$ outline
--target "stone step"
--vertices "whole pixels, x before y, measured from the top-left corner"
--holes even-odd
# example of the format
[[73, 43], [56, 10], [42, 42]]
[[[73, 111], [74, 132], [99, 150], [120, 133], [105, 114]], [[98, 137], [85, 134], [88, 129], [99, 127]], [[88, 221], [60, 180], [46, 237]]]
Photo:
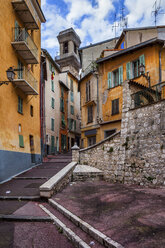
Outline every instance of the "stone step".
[[84, 181], [88, 179], [88, 178], [99, 179], [99, 180], [103, 179], [104, 175], [104, 172], [94, 167], [89, 166], [85, 165], [82, 165], [78, 164], [75, 168], [73, 172], [73, 181]]
[[103, 248], [104, 246], [102, 245], [94, 239], [88, 234], [83, 231], [83, 230], [79, 228], [70, 220], [57, 210], [48, 204], [45, 203], [45, 204], [40, 205], [43, 210], [53, 219], [54, 223], [57, 227], [61, 233], [63, 233], [74, 243], [75, 247], [89, 248], [92, 247], [99, 248]]
[[[48, 201], [51, 206], [57, 210], [71, 221], [80, 229], [82, 230], [91, 236], [94, 240], [95, 243], [96, 241], [102, 246], [98, 246], [99, 247], [116, 248], [124, 248], [123, 246], [101, 232], [93, 227], [89, 224], [81, 219], [77, 216], [72, 213], [61, 205], [55, 201], [51, 199], [48, 200]], [[98, 247], [97, 246], [93, 246], [96, 247]]]

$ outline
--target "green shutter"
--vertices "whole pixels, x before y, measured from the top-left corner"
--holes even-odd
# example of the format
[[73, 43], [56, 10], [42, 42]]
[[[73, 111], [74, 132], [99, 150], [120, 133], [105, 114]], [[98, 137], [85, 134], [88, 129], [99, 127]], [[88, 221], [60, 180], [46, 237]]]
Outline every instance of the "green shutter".
[[49, 61], [49, 69], [52, 73], [52, 65]]
[[74, 115], [74, 106], [71, 105], [71, 114]]
[[65, 118], [63, 113], [62, 116], [62, 122], [61, 120], [62, 127], [65, 127]]
[[19, 59], [18, 61], [18, 75], [17, 73], [18, 79], [23, 79], [23, 65]]
[[[142, 63], [145, 67], [145, 58], [144, 54], [140, 56], [139, 58], [140, 66]], [[145, 73], [145, 70], [144, 71]]]
[[54, 93], [54, 81], [52, 79], [51, 84], [51, 89]]
[[63, 99], [64, 95], [64, 90], [65, 89], [61, 88], [61, 96]]
[[126, 68], [127, 80], [131, 79], [131, 62], [129, 62], [126, 64]]
[[119, 67], [119, 84], [120, 86], [123, 82], [123, 66]]
[[19, 135], [19, 146], [23, 148], [24, 148], [24, 144], [23, 137], [22, 135]]
[[19, 26], [17, 20], [15, 20], [15, 40], [16, 42], [19, 36]]
[[73, 93], [73, 81], [74, 80], [70, 79], [70, 89]]
[[51, 130], [54, 131], [54, 120], [55, 119], [51, 118]]
[[54, 98], [52, 98], [52, 107], [54, 110]]
[[71, 101], [74, 102], [74, 95], [72, 94], [74, 94], [71, 90], [70, 93]]
[[108, 89], [111, 88], [112, 88], [112, 81], [111, 76], [111, 72], [108, 72]]

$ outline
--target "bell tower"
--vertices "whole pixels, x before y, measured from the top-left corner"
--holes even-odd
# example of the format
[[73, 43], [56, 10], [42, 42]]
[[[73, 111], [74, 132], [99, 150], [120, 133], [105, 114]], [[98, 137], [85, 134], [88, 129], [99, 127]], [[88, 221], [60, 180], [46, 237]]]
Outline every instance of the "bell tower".
[[81, 41], [79, 37], [72, 27], [63, 31], [61, 31], [57, 37], [58, 41], [60, 45], [60, 56], [55, 58], [55, 60], [60, 66], [63, 72], [68, 70], [72, 72], [75, 76], [77, 76], [80, 68], [80, 61], [78, 51], [78, 49], [81, 43]]

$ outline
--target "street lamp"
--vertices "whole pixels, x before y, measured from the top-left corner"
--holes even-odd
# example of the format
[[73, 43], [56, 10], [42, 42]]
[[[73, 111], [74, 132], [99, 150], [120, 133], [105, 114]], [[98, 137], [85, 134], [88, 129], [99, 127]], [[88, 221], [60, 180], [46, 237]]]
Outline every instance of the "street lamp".
[[146, 65], [142, 64], [139, 66], [139, 70], [140, 74], [141, 75], [146, 78], [146, 79], [148, 83], [150, 89], [151, 84], [150, 86], [150, 78], [149, 73], [148, 71], [146, 76], [145, 71], [145, 66]]
[[4, 84], [8, 85], [9, 82], [13, 82], [15, 75], [15, 73], [13, 67], [9, 67], [7, 71], [6, 72], [8, 80], [9, 81], [0, 81], [0, 86]]

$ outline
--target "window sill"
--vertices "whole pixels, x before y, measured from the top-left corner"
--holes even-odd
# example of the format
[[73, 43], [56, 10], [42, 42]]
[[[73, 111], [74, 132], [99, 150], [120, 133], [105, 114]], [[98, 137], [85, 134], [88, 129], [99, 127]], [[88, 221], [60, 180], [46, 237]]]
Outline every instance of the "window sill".
[[113, 113], [111, 114], [112, 116], [120, 114], [118, 113], [120, 112], [116, 113]]
[[22, 112], [17, 111], [19, 114], [24, 115]]
[[109, 90], [116, 88], [120, 86], [122, 86], [122, 84], [109, 88], [106, 89]]

